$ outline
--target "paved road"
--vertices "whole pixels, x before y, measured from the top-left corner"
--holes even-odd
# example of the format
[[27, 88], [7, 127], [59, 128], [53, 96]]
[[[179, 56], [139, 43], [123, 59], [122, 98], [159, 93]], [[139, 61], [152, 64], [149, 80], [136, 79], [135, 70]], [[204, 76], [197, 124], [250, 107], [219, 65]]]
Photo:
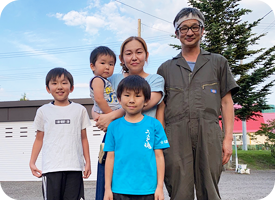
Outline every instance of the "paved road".
[[[232, 171], [227, 171], [222, 173], [221, 179], [219, 184], [221, 196], [223, 200], [256, 200], [261, 199], [267, 196], [272, 190], [274, 186], [275, 180], [275, 170], [263, 170], [259, 171], [255, 170], [256, 171], [252, 171], [250, 175], [242, 174], [237, 174]], [[2, 188], [7, 195], [15, 199], [20, 200], [42, 200], [41, 189], [41, 182], [1, 182]], [[85, 181], [85, 192], [86, 200], [94, 200], [95, 192], [95, 181]], [[169, 199], [166, 190], [165, 192], [165, 200]], [[271, 197], [273, 198], [268, 198], [268, 200], [274, 200], [275, 196]]]

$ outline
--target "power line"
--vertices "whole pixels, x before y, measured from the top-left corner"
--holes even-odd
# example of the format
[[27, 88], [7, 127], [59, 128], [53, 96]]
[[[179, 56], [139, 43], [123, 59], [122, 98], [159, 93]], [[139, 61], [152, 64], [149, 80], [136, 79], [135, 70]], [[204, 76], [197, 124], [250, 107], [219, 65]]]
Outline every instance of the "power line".
[[[25, 67], [16, 69], [16, 72], [20, 72], [21, 73], [20, 71], [32, 70], [33, 71], [39, 69], [39, 70], [41, 69], [45, 69], [50, 67], [48, 65], [45, 67], [41, 67], [40, 65], [38, 69], [37, 67], [38, 66], [30, 67]], [[80, 66], [87, 66], [87, 63], [89, 66], [89, 62], [87, 58], [87, 62], [86, 64], [84, 63], [80, 64], [66, 65], [66, 67], [70, 67], [75, 66], [79, 67]], [[11, 72], [11, 69], [2, 70], [1, 68], [0, 72], [1, 70], [1, 73], [6, 72]], [[54, 66], [56, 67], [51, 67], [50, 68], [61, 67], [63, 66]]]
[[[265, 18], [267, 16], [272, 12], [274, 11], [272, 10], [271, 10], [267, 13], [261, 18], [259, 19], [261, 20]], [[274, 24], [274, 20], [272, 23], [267, 26], [264, 30], [264, 31], [262, 31], [259, 35], [263, 34], [265, 31], [265, 30], [267, 30], [272, 24], [273, 22]], [[255, 26], [255, 28], [256, 28], [256, 27]]]
[[275, 19], [273, 22], [269, 24], [270, 25], [266, 27], [262, 32], [262, 33], [269, 30], [274, 27], [275, 23]]
[[[0, 53], [0, 59], [10, 58], [21, 57], [39, 56], [52, 55], [53, 55], [65, 53], [71, 53], [83, 51], [90, 51], [95, 47], [101, 45], [106, 45], [110, 47], [111, 49], [119, 47], [121, 44], [121, 42], [113, 42], [111, 43], [86, 45], [81, 46], [65, 47], [60, 48], [42, 49], [34, 49], [30, 51], [24, 51], [12, 52]], [[159, 36], [145, 38], [146, 42], [158, 41], [162, 41], [167, 40], [172, 38], [169, 37], [171, 36], [167, 37], [169, 35], [161, 35]]]
[[[1, 70], [0, 81], [3, 82], [13, 81], [15, 80], [19, 82], [22, 81], [30, 80], [30, 75], [32, 78], [31, 80], [44, 79], [47, 72], [44, 71], [49, 69], [48, 65], [44, 67], [34, 68], [28, 68], [29, 71], [17, 73], [16, 74], [12, 73], [2, 73], [2, 71]], [[87, 64], [77, 65], [67, 65], [69, 66], [78, 66], [78, 68], [67, 68], [67, 66], [66, 67], [72, 74], [75, 77], [79, 77], [79, 76], [83, 77], [90, 76], [92, 77], [92, 72], [90, 68], [88, 62]], [[172, 58], [169, 56], [165, 56], [163, 57], [157, 57], [153, 59], [149, 58], [148, 65], [145, 66], [145, 68], [150, 69], [154, 68], [159, 66], [163, 61]], [[116, 65], [115, 70], [121, 71], [121, 67], [118, 65]], [[59, 66], [51, 66], [50, 68], [61, 67]]]
[[261, 18], [259, 19], [263, 19], [272, 12], [274, 11], [272, 10], [271, 9], [268, 13]]
[[141, 23], [142, 25], [153, 29], [167, 33], [171, 34], [171, 33], [166, 31], [155, 28], [151, 26], [149, 26], [145, 24]]
[[[90, 50], [97, 46], [99, 46], [99, 44], [95, 44], [91, 45], [87, 45], [70, 47], [55, 48], [49, 49], [34, 49], [30, 51], [9, 52], [5, 53], [0, 53], [0, 59], [7, 58], [21, 57], [32, 56], [41, 56], [50, 54], [50, 55], [63, 53], [67, 53], [83, 51]], [[118, 43], [113, 46], [114, 47], [115, 47], [119, 45]], [[108, 44], [110, 44], [109, 42]]]
[[153, 15], [138, 9], [131, 6], [120, 1], [115, 0], [115, 1], [124, 5], [138, 11], [148, 15], [155, 18], [159, 19], [166, 22], [170, 24], [172, 24], [172, 22], [166, 20]]

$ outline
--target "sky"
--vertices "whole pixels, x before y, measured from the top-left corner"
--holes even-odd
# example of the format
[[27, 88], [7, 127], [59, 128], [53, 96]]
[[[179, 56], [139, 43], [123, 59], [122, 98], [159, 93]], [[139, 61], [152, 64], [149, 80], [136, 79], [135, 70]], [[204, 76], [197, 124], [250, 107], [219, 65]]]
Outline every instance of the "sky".
[[[57, 67], [63, 67], [72, 73], [75, 81], [75, 90], [70, 94], [70, 98], [90, 98], [88, 84], [93, 74], [89, 66], [89, 55], [94, 48], [100, 45], [105, 45], [111, 48], [118, 56], [121, 43], [129, 36], [137, 35], [138, 19], [141, 19], [141, 35], [147, 43], [150, 55], [148, 63], [145, 67], [145, 71], [149, 73], [156, 73], [157, 69], [163, 62], [180, 53], [168, 44], [180, 44], [179, 40], [171, 37], [174, 32], [172, 21], [180, 9], [189, 5], [186, 0], [139, 0], [135, 1], [125, 0], [107, 0], [103, 1], [95, 0], [80, 0], [76, 1], [68, 0], [0, 0], [4, 1], [13, 1], [3, 8], [0, 18], [0, 101], [18, 101], [25, 93], [28, 100], [52, 99], [51, 95], [46, 92], [45, 85], [45, 76], [50, 69]], [[259, 47], [270, 47], [275, 44], [275, 38], [271, 37], [275, 34], [274, 12], [272, 12], [263, 19], [261, 24], [254, 31], [259, 34], [265, 32], [269, 32], [259, 43]], [[251, 22], [265, 15], [272, 10], [270, 6], [262, 1], [256, 0], [245, 0], [241, 2], [241, 6], [254, 11], [248, 15], [243, 19]], [[272, 90], [273, 94], [268, 96], [268, 104], [275, 104], [275, 86]], [[116, 62], [115, 73], [121, 73], [120, 61]]]

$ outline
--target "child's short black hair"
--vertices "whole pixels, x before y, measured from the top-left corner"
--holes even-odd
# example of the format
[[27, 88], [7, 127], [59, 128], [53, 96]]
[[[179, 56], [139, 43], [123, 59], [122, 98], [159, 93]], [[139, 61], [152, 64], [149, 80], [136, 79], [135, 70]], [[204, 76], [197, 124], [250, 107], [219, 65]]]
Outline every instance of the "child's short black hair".
[[99, 55], [108, 55], [114, 58], [114, 65], [116, 62], [116, 56], [114, 52], [109, 48], [105, 46], [100, 46], [96, 48], [91, 52], [90, 57], [90, 63], [94, 65], [95, 65], [95, 63], [97, 60]]
[[151, 97], [151, 90], [150, 86], [146, 80], [140, 76], [136, 75], [129, 75], [129, 76], [121, 80], [118, 86], [117, 91], [117, 95], [118, 99], [121, 99], [121, 95], [124, 90], [133, 90], [137, 93], [139, 93], [141, 91], [142, 91], [145, 98], [145, 102], [147, 102]]
[[70, 72], [69, 72], [64, 68], [54, 68], [52, 69], [48, 72], [48, 73], [46, 77], [46, 85], [48, 88], [49, 90], [49, 83], [51, 80], [55, 80], [56, 78], [57, 77], [61, 77], [64, 73], [64, 77], [68, 79], [70, 83], [71, 87], [72, 88], [74, 84], [73, 76], [72, 76]]

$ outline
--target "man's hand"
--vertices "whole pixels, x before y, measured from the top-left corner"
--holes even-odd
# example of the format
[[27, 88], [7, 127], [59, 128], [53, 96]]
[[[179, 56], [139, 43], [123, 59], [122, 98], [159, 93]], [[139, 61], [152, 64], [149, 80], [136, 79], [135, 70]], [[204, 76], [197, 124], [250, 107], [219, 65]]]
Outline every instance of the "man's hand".
[[223, 152], [222, 165], [226, 164], [229, 160], [231, 155], [232, 155], [232, 140], [228, 139], [224, 139], [222, 149]]

